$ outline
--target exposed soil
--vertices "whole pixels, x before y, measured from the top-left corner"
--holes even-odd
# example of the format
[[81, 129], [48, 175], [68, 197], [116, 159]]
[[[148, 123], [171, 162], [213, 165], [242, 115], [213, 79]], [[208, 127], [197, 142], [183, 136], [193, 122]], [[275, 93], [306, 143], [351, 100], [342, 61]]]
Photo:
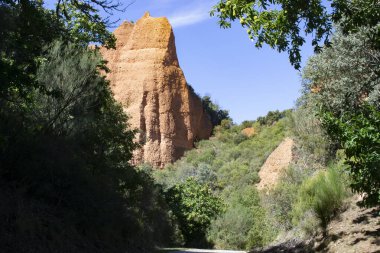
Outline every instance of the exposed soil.
[[380, 253], [380, 218], [379, 214], [380, 210], [379, 208], [359, 208], [356, 203], [360, 200], [360, 197], [356, 195], [352, 199], [347, 210], [341, 214], [338, 218], [330, 223], [328, 227], [328, 237], [315, 244], [315, 249], [320, 252], [324, 252], [361, 253]]
[[259, 172], [260, 181], [257, 187], [260, 190], [269, 189], [273, 187], [277, 182], [280, 176], [282, 171], [287, 168], [292, 160], [292, 149], [295, 142], [290, 138], [285, 138], [280, 144], [269, 156], [261, 168]]
[[348, 208], [329, 224], [326, 238], [321, 235], [307, 241], [303, 241], [296, 239], [285, 242], [280, 244], [259, 249], [255, 249], [250, 253], [288, 253], [292, 252], [299, 253], [320, 252], [343, 253], [380, 253], [380, 208], [361, 208], [357, 206], [357, 202], [361, 199], [356, 195], [349, 201]]

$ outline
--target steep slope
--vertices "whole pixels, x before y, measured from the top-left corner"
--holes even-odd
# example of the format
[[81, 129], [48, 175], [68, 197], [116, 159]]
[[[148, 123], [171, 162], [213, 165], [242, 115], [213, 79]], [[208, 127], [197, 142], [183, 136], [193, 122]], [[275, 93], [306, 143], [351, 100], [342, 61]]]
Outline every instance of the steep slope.
[[328, 227], [328, 236], [315, 244], [316, 251], [336, 253], [344, 252], [345, 253], [365, 252], [372, 253], [380, 252], [380, 223], [379, 208], [361, 208], [356, 204], [361, 198], [359, 195], [354, 195], [349, 202], [347, 210], [340, 214], [338, 218], [331, 222]]
[[257, 186], [260, 191], [266, 188], [270, 188], [274, 186], [278, 180], [281, 173], [289, 165], [292, 160], [292, 149], [295, 142], [290, 138], [285, 138], [280, 144], [269, 156], [261, 168], [259, 172], [260, 181]]
[[318, 252], [341, 253], [380, 253], [380, 223], [379, 208], [361, 208], [356, 204], [362, 197], [355, 195], [348, 199], [347, 209], [329, 224], [327, 228], [327, 236], [320, 234], [305, 241], [298, 238], [294, 238], [285, 242], [263, 248], [257, 248], [249, 252], [252, 253], [311, 253]]
[[134, 163], [147, 162], [158, 168], [173, 162], [182, 156], [185, 151], [192, 148], [194, 141], [207, 138], [211, 135], [212, 126], [208, 116], [204, 111], [200, 100], [188, 86], [182, 70], [179, 65], [176, 51], [174, 35], [171, 26], [166, 18], [153, 18], [147, 13], [135, 24], [125, 22], [113, 32], [117, 39], [116, 50], [101, 49], [101, 53], [108, 62], [108, 66], [111, 72], [108, 76], [111, 83], [111, 87], [117, 101], [121, 102], [125, 111], [130, 117], [131, 127], [138, 129], [137, 140], [143, 147], [134, 153]]

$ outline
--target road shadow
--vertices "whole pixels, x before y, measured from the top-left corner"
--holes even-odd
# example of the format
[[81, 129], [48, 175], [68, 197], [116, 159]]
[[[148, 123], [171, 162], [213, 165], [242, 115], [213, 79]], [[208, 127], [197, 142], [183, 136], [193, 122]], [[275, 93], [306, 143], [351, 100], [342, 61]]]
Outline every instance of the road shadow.
[[249, 252], [250, 253], [312, 253], [316, 252], [313, 248], [303, 242], [298, 242], [294, 240], [290, 240], [290, 241], [273, 246], [261, 248], [256, 248]]

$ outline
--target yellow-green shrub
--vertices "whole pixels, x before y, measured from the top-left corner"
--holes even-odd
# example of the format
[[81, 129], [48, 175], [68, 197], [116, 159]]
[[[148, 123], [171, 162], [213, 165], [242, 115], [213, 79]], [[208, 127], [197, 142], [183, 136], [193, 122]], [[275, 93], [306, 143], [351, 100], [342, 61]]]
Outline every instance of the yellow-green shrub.
[[322, 228], [326, 229], [328, 223], [335, 215], [337, 211], [341, 208], [348, 193], [346, 185], [346, 180], [344, 174], [339, 170], [338, 166], [331, 166], [325, 171], [320, 171], [315, 175], [309, 179], [305, 180], [302, 184], [298, 193], [298, 197], [293, 209], [293, 223], [297, 226], [305, 216], [305, 214], [311, 211], [314, 212], [319, 221]]

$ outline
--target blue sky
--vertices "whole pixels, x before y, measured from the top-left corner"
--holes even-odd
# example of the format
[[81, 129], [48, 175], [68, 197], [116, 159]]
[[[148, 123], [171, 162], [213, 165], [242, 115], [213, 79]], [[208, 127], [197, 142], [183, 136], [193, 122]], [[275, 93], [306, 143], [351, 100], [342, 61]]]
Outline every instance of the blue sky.
[[[231, 116], [235, 122], [239, 123], [244, 120], [252, 120], [272, 110], [281, 110], [291, 108], [299, 95], [300, 85], [300, 74], [290, 64], [286, 53], [280, 53], [267, 47], [256, 49], [248, 37], [245, 30], [237, 23], [230, 29], [220, 29], [216, 17], [210, 17], [209, 12], [217, 0], [137, 0], [122, 13], [114, 13], [114, 20], [121, 19], [116, 25], [125, 20], [137, 21], [148, 10], [152, 16], [166, 16], [172, 24], [175, 36], [178, 57], [180, 65], [184, 72], [187, 80], [199, 95], [208, 95], [224, 109], [229, 110]], [[311, 46], [305, 46], [302, 51], [303, 63], [313, 52]], [[126, 5], [131, 1], [120, 0]]]

